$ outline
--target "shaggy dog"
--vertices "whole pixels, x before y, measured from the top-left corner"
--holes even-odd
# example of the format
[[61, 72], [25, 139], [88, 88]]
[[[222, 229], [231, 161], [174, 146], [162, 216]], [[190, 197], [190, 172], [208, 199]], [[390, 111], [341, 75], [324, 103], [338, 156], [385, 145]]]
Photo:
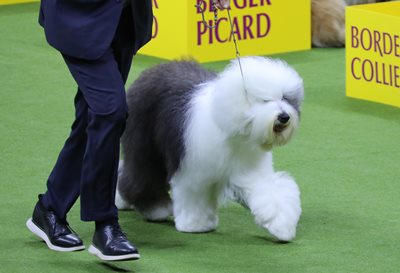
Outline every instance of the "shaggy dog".
[[299, 190], [293, 178], [287, 172], [274, 172], [271, 151], [274, 146], [287, 144], [299, 124], [300, 106], [303, 99], [303, 82], [297, 73], [284, 62], [260, 57], [241, 58], [244, 80], [241, 75], [238, 61], [234, 61], [219, 75], [204, 69], [193, 61], [177, 61], [159, 65], [143, 72], [127, 92], [129, 115], [125, 132], [122, 138], [124, 161], [120, 171], [116, 201], [118, 208], [135, 208], [149, 220], [160, 221], [173, 214], [177, 231], [185, 232], [207, 232], [215, 229], [218, 223], [217, 208], [221, 199], [230, 198], [247, 207], [255, 217], [255, 221], [280, 240], [288, 241], [294, 238], [301, 211]]
[[313, 45], [317, 47], [343, 47], [345, 44], [345, 9], [347, 5], [368, 4], [366, 3], [384, 2], [388, 0], [312, 0], [312, 40]]

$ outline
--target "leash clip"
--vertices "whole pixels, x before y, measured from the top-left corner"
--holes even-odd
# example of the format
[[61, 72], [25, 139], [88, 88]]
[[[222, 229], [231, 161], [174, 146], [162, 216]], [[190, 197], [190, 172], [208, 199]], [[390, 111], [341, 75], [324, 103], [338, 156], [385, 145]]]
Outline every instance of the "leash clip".
[[214, 13], [214, 24], [212, 25], [208, 24], [205, 18], [206, 6], [206, 1], [204, 0], [198, 0], [197, 4], [195, 4], [195, 6], [201, 13], [202, 17], [202, 21], [205, 27], [211, 29], [213, 29], [217, 27], [218, 19], [218, 9], [217, 9], [215, 0], [212, 0], [212, 9]]

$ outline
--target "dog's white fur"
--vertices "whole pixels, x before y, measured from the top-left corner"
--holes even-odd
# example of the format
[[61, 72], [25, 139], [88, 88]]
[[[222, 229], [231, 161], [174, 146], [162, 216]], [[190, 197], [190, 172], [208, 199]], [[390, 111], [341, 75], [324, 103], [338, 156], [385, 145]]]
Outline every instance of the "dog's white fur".
[[[271, 150], [274, 146], [286, 144], [291, 138], [299, 123], [299, 112], [284, 97], [296, 97], [300, 103], [303, 98], [303, 82], [297, 73], [284, 62], [258, 57], [241, 58], [245, 82], [241, 76], [239, 66], [236, 60], [214, 80], [200, 85], [191, 102], [184, 133], [185, 155], [178, 169], [170, 181], [173, 204], [173, 213], [177, 230], [184, 232], [207, 232], [215, 229], [218, 224], [217, 210], [221, 196], [229, 197], [248, 207], [255, 218], [256, 223], [265, 228], [278, 239], [288, 241], [294, 238], [301, 211], [299, 188], [293, 178], [287, 173], [274, 171]], [[162, 220], [170, 215], [169, 204], [162, 204], [143, 213], [149, 220]], [[282, 132], [275, 132], [274, 127], [277, 123], [277, 118], [283, 111], [290, 115], [290, 121]], [[117, 195], [117, 204], [122, 208], [127, 206]]]

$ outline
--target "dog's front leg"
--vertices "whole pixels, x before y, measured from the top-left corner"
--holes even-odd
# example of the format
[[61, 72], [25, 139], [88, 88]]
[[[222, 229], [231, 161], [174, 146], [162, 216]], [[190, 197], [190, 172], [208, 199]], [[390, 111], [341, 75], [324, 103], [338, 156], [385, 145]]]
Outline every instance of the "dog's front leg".
[[218, 223], [217, 208], [217, 191], [216, 186], [210, 183], [206, 183], [203, 181], [194, 181], [194, 178], [182, 179], [175, 178], [171, 182], [173, 201], [173, 209], [176, 229], [179, 231], [184, 232], [198, 233], [211, 231], [215, 229]]
[[282, 172], [278, 172], [265, 176], [255, 175], [255, 176], [234, 180], [232, 184], [232, 188], [234, 192], [235, 199], [239, 202], [248, 207], [251, 212], [254, 216], [257, 224], [265, 228], [274, 236], [280, 240], [285, 241], [290, 241], [296, 236], [296, 227], [301, 213], [300, 194], [298, 187], [294, 180], [289, 174]]

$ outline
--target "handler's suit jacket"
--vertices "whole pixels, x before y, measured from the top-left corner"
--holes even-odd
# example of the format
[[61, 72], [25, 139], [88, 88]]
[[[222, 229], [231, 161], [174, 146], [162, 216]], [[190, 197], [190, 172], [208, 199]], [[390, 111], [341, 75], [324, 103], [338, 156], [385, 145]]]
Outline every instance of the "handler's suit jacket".
[[[63, 54], [78, 58], [92, 60], [99, 58], [110, 46], [114, 36], [124, 4], [122, 0], [42, 0], [39, 15], [39, 23], [44, 27], [46, 38], [49, 44], [58, 50]], [[151, 0], [125, 0], [130, 2], [132, 11], [134, 35], [135, 37], [134, 52], [150, 40], [153, 20], [151, 4]]]

